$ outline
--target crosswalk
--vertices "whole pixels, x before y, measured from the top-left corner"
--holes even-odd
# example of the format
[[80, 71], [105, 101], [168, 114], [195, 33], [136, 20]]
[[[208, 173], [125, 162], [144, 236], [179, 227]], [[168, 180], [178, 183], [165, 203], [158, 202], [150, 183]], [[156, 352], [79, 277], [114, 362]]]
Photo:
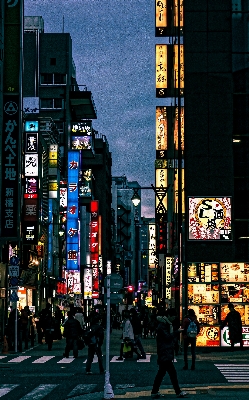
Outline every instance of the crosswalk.
[[[60, 386], [60, 384], [40, 384], [20, 398], [18, 397], [19, 400], [25, 400], [42, 399], [47, 396]], [[70, 398], [86, 394], [93, 392], [97, 386], [97, 384], [78, 384], [67, 394], [67, 398]], [[18, 384], [0, 384], [0, 398], [6, 395], [6, 400], [8, 394], [13, 391], [17, 391], [14, 394], [18, 395], [18, 390], [21, 386]]]
[[244, 383], [242, 382], [248, 383], [249, 381], [249, 364], [214, 364], [227, 380], [230, 383]]
[[[2, 361], [6, 363], [19, 364], [27, 360], [32, 359], [30, 360], [32, 364], [43, 364], [47, 363], [52, 360], [57, 359], [56, 363], [59, 364], [70, 364], [76, 360], [73, 356], [69, 356], [68, 358], [64, 357], [63, 357], [58, 360], [58, 357], [52, 356], [43, 356], [39, 357], [23, 356], [16, 356], [7, 355], [3, 356], [0, 356], [0, 361]], [[151, 354], [147, 354], [145, 359], [141, 359], [137, 360], [134, 356], [133, 362], [143, 363], [149, 363], [151, 360]], [[118, 360], [118, 355], [114, 356], [110, 359], [111, 364], [112, 363], [121, 363], [125, 361], [125, 359], [121, 360], [123, 361]], [[97, 363], [98, 359], [96, 355], [94, 355], [93, 363]], [[88, 358], [84, 358], [83, 364], [85, 364]], [[79, 359], [82, 360], [82, 358]]]

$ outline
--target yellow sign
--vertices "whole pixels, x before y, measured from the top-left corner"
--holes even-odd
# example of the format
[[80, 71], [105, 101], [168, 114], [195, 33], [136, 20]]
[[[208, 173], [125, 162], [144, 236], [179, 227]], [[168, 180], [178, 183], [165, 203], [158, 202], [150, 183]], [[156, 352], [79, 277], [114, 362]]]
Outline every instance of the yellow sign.
[[167, 116], [166, 107], [161, 107], [157, 106], [156, 109], [156, 150], [167, 150]]
[[156, 27], [159, 28], [166, 27], [167, 25], [167, 0], [160, 0], [162, 1], [155, 0], [156, 4]]
[[167, 88], [167, 45], [162, 44], [160, 45], [156, 45], [156, 88], [160, 89], [164, 89]]

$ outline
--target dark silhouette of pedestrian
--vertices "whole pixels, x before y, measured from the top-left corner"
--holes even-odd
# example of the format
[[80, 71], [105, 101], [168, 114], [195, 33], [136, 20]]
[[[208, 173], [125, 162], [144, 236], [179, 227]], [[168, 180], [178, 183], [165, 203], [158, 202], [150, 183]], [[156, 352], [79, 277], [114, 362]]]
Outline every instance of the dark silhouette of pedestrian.
[[74, 318], [73, 313], [69, 310], [67, 314], [68, 318], [64, 324], [64, 331], [63, 335], [66, 339], [66, 343], [65, 352], [63, 355], [67, 358], [69, 357], [70, 350], [73, 350], [73, 354], [74, 358], [78, 358], [78, 341], [81, 336], [82, 332], [82, 330], [80, 324], [78, 320]]
[[239, 312], [235, 310], [233, 303], [229, 303], [228, 307], [230, 311], [227, 315], [224, 321], [221, 326], [223, 328], [227, 325], [228, 325], [229, 331], [229, 338], [231, 345], [231, 351], [234, 351], [234, 344], [236, 343], [240, 343], [240, 347], [243, 351], [242, 329], [242, 323], [241, 316]]
[[172, 308], [168, 310], [168, 315], [171, 322], [173, 326], [173, 331], [177, 333], [175, 335], [174, 338], [174, 349], [175, 355], [176, 357], [179, 353], [179, 349], [180, 345], [179, 346], [180, 340], [180, 334], [179, 330], [180, 326], [180, 320], [178, 316], [175, 308]]
[[104, 370], [102, 358], [102, 351], [101, 347], [103, 343], [104, 339], [104, 329], [102, 325], [99, 323], [101, 322], [99, 316], [95, 315], [92, 319], [90, 326], [90, 330], [85, 338], [85, 343], [87, 344], [88, 348], [88, 352], [86, 366], [86, 373], [87, 375], [92, 374], [91, 367], [95, 353], [97, 355], [99, 368], [100, 373], [104, 373]]
[[48, 346], [48, 350], [51, 351], [52, 349], [53, 340], [54, 334], [54, 328], [55, 324], [54, 319], [52, 315], [52, 307], [50, 303], [47, 303], [45, 309], [42, 310], [40, 316], [40, 321], [43, 332], [45, 336], [45, 341]]
[[179, 386], [177, 375], [173, 362], [174, 358], [174, 338], [173, 325], [167, 317], [167, 311], [160, 311], [157, 317], [158, 322], [156, 339], [157, 343], [157, 352], [158, 358], [157, 362], [159, 367], [157, 374], [155, 378], [151, 394], [151, 398], [158, 399], [164, 397], [159, 391], [162, 381], [167, 371], [169, 376], [177, 397], [181, 398], [185, 397], [187, 393], [181, 390]]
[[20, 321], [21, 323], [22, 339], [24, 341], [25, 345], [25, 349], [28, 349], [29, 335], [30, 322], [29, 318], [31, 313], [29, 309], [29, 306], [25, 306], [24, 309], [21, 310]]
[[[195, 370], [196, 350], [196, 338], [200, 331], [200, 325], [193, 309], [189, 309], [187, 314], [184, 318], [182, 326], [183, 330], [182, 334], [183, 336], [184, 361], [184, 365], [183, 369], [186, 370], [188, 369], [188, 348], [189, 344], [191, 347], [192, 361], [191, 370]], [[194, 323], [192, 333], [189, 332], [189, 328], [191, 327], [192, 323]]]
[[138, 348], [141, 353], [141, 357], [142, 359], [146, 359], [146, 354], [141, 341], [142, 329], [141, 319], [140, 318], [135, 308], [131, 308], [130, 311], [130, 320], [133, 328], [134, 338], [134, 345]]
[[63, 315], [61, 310], [58, 305], [57, 307], [56, 305], [55, 313], [54, 318], [55, 316], [55, 326], [54, 339], [62, 340], [61, 328], [61, 324], [63, 317]]

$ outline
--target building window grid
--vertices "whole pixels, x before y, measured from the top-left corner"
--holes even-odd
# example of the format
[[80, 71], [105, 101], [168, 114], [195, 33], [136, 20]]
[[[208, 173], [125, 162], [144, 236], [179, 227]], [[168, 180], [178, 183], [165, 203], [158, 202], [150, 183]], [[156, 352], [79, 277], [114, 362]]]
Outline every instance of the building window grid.
[[66, 85], [67, 81], [67, 76], [66, 74], [56, 73], [41, 73], [40, 78], [40, 85]]

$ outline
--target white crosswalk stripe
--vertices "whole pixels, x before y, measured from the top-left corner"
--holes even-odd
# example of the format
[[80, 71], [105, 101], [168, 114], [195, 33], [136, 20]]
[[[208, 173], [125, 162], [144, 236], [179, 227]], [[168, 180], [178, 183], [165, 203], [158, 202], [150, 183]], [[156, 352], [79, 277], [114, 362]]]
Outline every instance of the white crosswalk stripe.
[[72, 362], [76, 359], [72, 356], [69, 356], [69, 358], [66, 358], [66, 357], [57, 362], [57, 364], [67, 364]]
[[1, 384], [0, 387], [0, 397], [1, 397], [7, 394], [12, 390], [19, 386], [20, 385], [14, 384]]
[[8, 356], [0, 356], [0, 359], [3, 359], [7, 357]]
[[244, 383], [242, 382], [248, 383], [249, 381], [249, 364], [214, 364], [219, 370], [227, 380], [228, 382], [233, 383]]
[[87, 394], [94, 391], [94, 390], [97, 386], [97, 384], [78, 384], [67, 396], [68, 398], [76, 396], [75, 397], [80, 395]]
[[31, 363], [35, 364], [42, 364], [46, 362], [55, 357], [56, 356], [43, 356], [41, 357]]
[[139, 362], [141, 363], [144, 362], [150, 362], [151, 355], [150, 354], [146, 354], [146, 359], [140, 359], [136, 361]]
[[18, 363], [22, 362], [27, 359], [32, 357], [30, 356], [21, 356], [17, 357], [7, 362], [11, 363], [10, 362]]
[[20, 400], [24, 400], [37, 399], [35, 400], [41, 399], [48, 395], [54, 388], [58, 386], [57, 384], [41, 384], [33, 390], [20, 399]]
[[[93, 359], [93, 363], [98, 363], [98, 359], [96, 354], [95, 354]], [[87, 358], [86, 360], [82, 363], [86, 363], [87, 362]]]

